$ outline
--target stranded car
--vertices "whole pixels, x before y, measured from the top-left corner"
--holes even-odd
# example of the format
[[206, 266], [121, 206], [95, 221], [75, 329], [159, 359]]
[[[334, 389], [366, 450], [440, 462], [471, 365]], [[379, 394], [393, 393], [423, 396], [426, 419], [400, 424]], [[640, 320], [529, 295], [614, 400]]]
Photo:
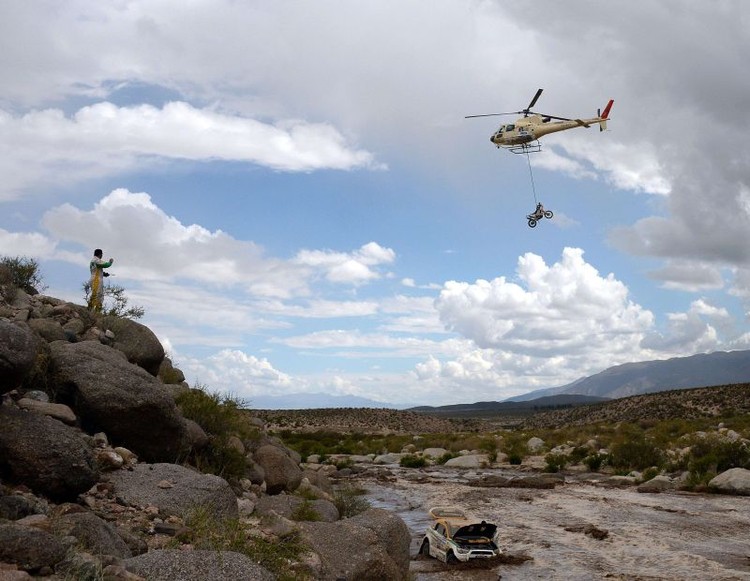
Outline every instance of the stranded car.
[[460, 508], [452, 507], [434, 507], [428, 512], [435, 522], [427, 530], [420, 549], [422, 555], [434, 557], [446, 563], [465, 562], [474, 559], [483, 559], [497, 557], [501, 552], [497, 545], [497, 529], [496, 525], [484, 521], [476, 522], [469, 520]]

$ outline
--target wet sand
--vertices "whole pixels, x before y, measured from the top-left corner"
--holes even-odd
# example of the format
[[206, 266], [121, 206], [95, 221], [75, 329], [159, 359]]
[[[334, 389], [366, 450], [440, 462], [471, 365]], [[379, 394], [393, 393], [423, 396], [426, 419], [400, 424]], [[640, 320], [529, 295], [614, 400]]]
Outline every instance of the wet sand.
[[[531, 579], [570, 580], [750, 580], [750, 497], [680, 492], [638, 493], [634, 487], [602, 486], [595, 475], [567, 474], [565, 483], [552, 489], [482, 488], [468, 486], [466, 482], [484, 474], [498, 474], [496, 470], [459, 472], [443, 468], [417, 470], [394, 467], [375, 469], [358, 483], [368, 490], [368, 500], [375, 506], [393, 510], [404, 519], [411, 532], [412, 575], [415, 581], [438, 580], [527, 580]], [[427, 510], [435, 505], [458, 505], [470, 515], [498, 524], [504, 556], [496, 563], [448, 566], [417, 554], [428, 521]], [[504, 476], [514, 476], [513, 470], [501, 470]]]

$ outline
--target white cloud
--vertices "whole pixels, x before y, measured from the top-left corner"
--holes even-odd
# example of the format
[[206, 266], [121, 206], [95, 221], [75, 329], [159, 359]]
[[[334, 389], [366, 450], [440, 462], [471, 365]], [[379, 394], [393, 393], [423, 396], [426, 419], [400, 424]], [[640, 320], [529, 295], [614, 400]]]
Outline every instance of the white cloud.
[[313, 267], [322, 271], [326, 279], [331, 282], [358, 285], [380, 278], [381, 274], [372, 268], [393, 262], [396, 255], [392, 249], [383, 247], [374, 242], [369, 242], [353, 253], [345, 253], [332, 251], [314, 250], [302, 250], [296, 255], [294, 262], [300, 265]]
[[451, 329], [472, 340], [481, 348], [495, 348], [525, 354], [532, 352], [539, 354], [564, 353], [569, 356], [581, 356], [593, 350], [604, 350], [613, 361], [641, 354], [638, 347], [640, 334], [653, 326], [653, 315], [629, 300], [627, 288], [611, 274], [604, 277], [583, 260], [583, 253], [580, 249], [566, 248], [560, 262], [548, 267], [540, 256], [528, 253], [519, 259], [517, 274], [525, 288], [502, 277], [490, 281], [479, 280], [474, 283], [447, 282], [435, 304], [442, 321]]
[[198, 109], [185, 102], [170, 102], [160, 108], [149, 105], [122, 107], [105, 102], [82, 108], [69, 119], [58, 109], [34, 111], [15, 117], [0, 110], [0, 150], [3, 154], [0, 166], [6, 178], [0, 193], [0, 201], [14, 198], [26, 187], [43, 182], [51, 183], [64, 164], [68, 182], [139, 168], [165, 159], [198, 161], [225, 160], [251, 163], [282, 171], [309, 171], [321, 169], [348, 169], [377, 167], [370, 152], [349, 148], [344, 137], [330, 124], [287, 121], [273, 125], [237, 115], [206, 109]]

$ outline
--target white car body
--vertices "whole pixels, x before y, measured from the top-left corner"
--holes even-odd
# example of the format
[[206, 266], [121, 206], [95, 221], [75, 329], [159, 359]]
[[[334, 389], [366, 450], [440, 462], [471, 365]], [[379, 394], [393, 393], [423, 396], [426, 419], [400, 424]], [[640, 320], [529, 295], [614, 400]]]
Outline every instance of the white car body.
[[478, 522], [468, 519], [461, 509], [454, 507], [435, 507], [428, 512], [435, 522], [427, 530], [420, 549], [421, 554], [432, 557], [447, 563], [458, 561], [465, 562], [475, 559], [486, 559], [499, 556], [501, 552], [497, 545], [498, 534], [496, 525], [484, 521]]

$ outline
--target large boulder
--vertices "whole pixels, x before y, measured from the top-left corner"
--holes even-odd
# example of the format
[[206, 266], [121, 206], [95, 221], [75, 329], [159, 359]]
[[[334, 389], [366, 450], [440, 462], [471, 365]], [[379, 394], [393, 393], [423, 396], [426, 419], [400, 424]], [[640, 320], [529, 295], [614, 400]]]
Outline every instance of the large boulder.
[[444, 466], [456, 468], [465, 468], [476, 469], [488, 466], [490, 464], [488, 456], [485, 454], [469, 454], [452, 458], [445, 462]]
[[71, 405], [76, 411], [83, 427], [90, 432], [104, 431], [111, 441], [133, 451], [144, 460], [153, 462], [174, 461], [182, 450], [186, 440], [187, 427], [173, 399], [160, 382], [143, 369], [128, 362], [121, 352], [99, 343], [86, 341], [79, 343], [54, 342], [50, 344], [52, 363], [52, 383], [58, 397]]
[[113, 347], [124, 353], [129, 361], [141, 367], [156, 377], [165, 355], [163, 347], [153, 332], [146, 326], [126, 318], [112, 316], [102, 317], [98, 324], [103, 328], [113, 332], [115, 336]]
[[359, 581], [404, 580], [409, 579], [409, 550], [410, 538], [408, 529], [401, 519], [388, 511], [380, 509], [372, 509], [355, 517], [333, 523], [321, 522], [307, 522], [299, 523], [303, 541], [307, 543], [320, 558], [321, 564], [321, 578], [328, 579]]
[[216, 518], [238, 518], [237, 498], [229, 484], [223, 479], [214, 475], [202, 474], [178, 465], [162, 463], [163, 464], [137, 464], [130, 470], [119, 470], [110, 474], [110, 479], [114, 486], [115, 496], [124, 503], [135, 506], [155, 506], [165, 515], [184, 516], [197, 507], [208, 507]]
[[732, 468], [716, 476], [709, 482], [708, 486], [720, 492], [738, 495], [750, 495], [750, 470], [742, 468]]
[[0, 563], [9, 563], [17, 565], [20, 569], [33, 571], [46, 567], [53, 567], [64, 559], [67, 550], [60, 540], [48, 532], [14, 523], [0, 524]]
[[275, 514], [291, 520], [301, 521], [305, 520], [314, 521], [334, 522], [340, 519], [339, 511], [333, 503], [327, 500], [321, 499], [306, 500], [297, 496], [280, 494], [275, 496], [264, 495], [259, 498], [255, 508], [255, 513], [260, 516]]
[[13, 323], [0, 319], [0, 393], [10, 390], [18, 386], [27, 372], [31, 370], [36, 358], [38, 347], [38, 340], [28, 326], [23, 323]]
[[58, 536], [70, 536], [75, 537], [80, 545], [88, 552], [97, 556], [111, 556], [121, 559], [132, 557], [131, 550], [118, 533], [116, 528], [111, 524], [105, 521], [88, 511], [81, 511], [62, 515], [52, 519], [52, 531]]
[[98, 481], [99, 477], [92, 449], [82, 433], [50, 417], [31, 412], [22, 411], [9, 406], [2, 406], [0, 413], [0, 473], [4, 473], [13, 481], [23, 483], [35, 491], [57, 501], [74, 499]]
[[266, 444], [254, 451], [252, 455], [255, 462], [262, 467], [265, 474], [266, 492], [269, 494], [278, 494], [284, 491], [292, 492], [298, 488], [302, 479], [302, 471], [297, 463], [282, 449], [274, 445]]
[[212, 580], [233, 581], [274, 581], [275, 576], [243, 554], [227, 551], [192, 550], [191, 551], [176, 550], [156, 550], [128, 559], [123, 562], [127, 570], [151, 581], [201, 581]]

